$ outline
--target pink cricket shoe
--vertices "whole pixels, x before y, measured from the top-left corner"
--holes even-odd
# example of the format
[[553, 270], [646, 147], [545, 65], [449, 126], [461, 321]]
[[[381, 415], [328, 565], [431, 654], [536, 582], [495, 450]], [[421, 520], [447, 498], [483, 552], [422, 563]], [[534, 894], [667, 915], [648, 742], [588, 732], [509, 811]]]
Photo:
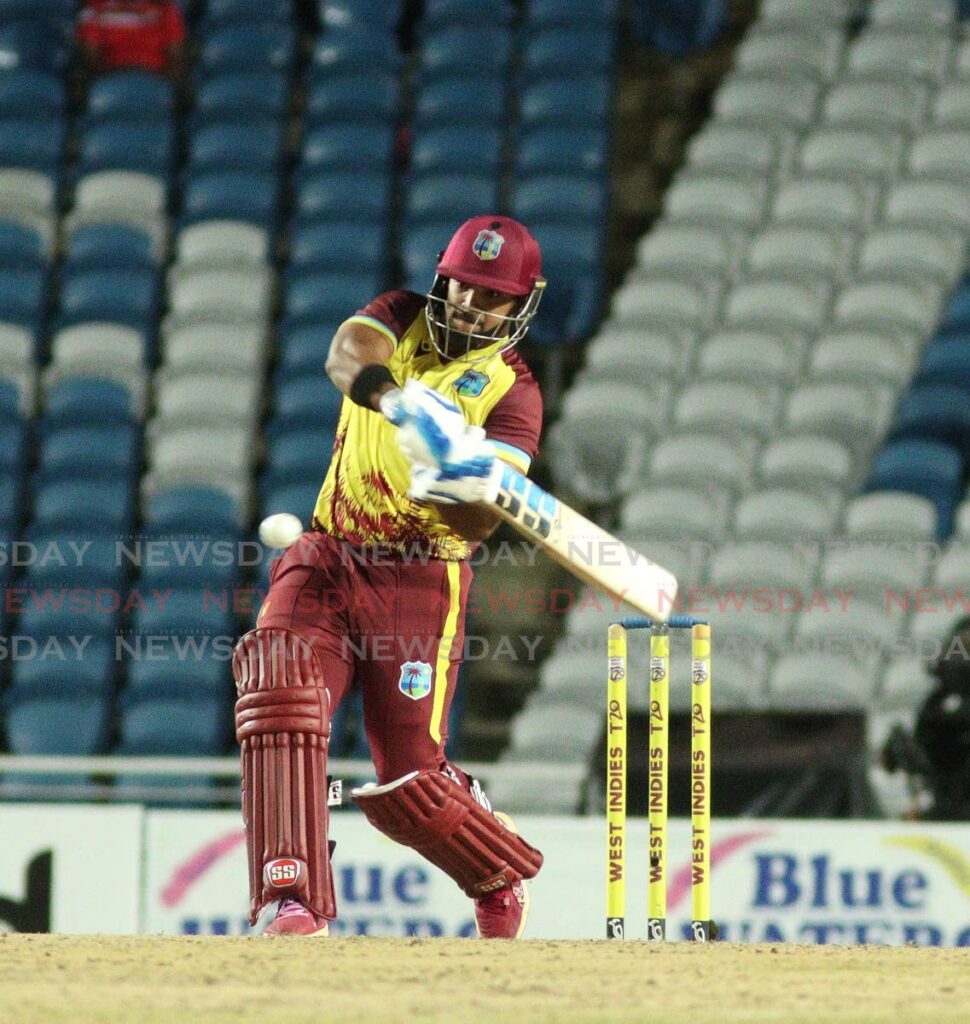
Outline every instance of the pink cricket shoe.
[[264, 931], [263, 935], [273, 937], [287, 935], [314, 936], [328, 936], [329, 924], [326, 918], [319, 917], [297, 899], [283, 899], [279, 904], [275, 918]]
[[478, 934], [480, 938], [517, 939], [522, 936], [527, 920], [529, 908], [529, 899], [528, 890], [524, 881], [520, 880], [497, 891], [475, 900], [475, 915]]

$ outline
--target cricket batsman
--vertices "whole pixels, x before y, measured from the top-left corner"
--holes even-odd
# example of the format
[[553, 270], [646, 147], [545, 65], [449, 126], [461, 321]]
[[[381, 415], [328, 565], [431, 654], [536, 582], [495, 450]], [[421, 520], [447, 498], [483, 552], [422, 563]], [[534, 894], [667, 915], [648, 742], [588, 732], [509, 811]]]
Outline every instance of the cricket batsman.
[[539, 245], [525, 226], [503, 215], [483, 215], [462, 224], [439, 257], [430, 293], [395, 290], [381, 294], [339, 326], [330, 346], [325, 369], [344, 397], [330, 465], [314, 509], [311, 528], [276, 561], [255, 628], [239, 639], [232, 663], [238, 695], [234, 717], [242, 761], [242, 802], [248, 849], [251, 922], [272, 901], [278, 905], [266, 935], [325, 935], [337, 913], [328, 841], [327, 752], [331, 718], [353, 682], [362, 690], [365, 727], [378, 782], [354, 791], [353, 798], [376, 829], [438, 865], [473, 901], [478, 933], [483, 938], [519, 938], [525, 927], [529, 906], [526, 882], [542, 865], [542, 855], [517, 834], [509, 818], [493, 812], [478, 782], [446, 758], [447, 722], [464, 644], [465, 609], [472, 573], [468, 558], [497, 526], [498, 514], [484, 502], [493, 497], [503, 460], [524, 473], [536, 455], [542, 417], [539, 387], [516, 349], [536, 313], [544, 286]]

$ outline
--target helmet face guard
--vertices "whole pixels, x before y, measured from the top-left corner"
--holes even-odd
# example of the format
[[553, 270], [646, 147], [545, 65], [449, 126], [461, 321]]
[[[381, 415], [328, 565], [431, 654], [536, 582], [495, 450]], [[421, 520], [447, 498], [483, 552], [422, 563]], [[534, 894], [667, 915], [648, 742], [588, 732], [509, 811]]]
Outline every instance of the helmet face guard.
[[[544, 279], [538, 280], [525, 300], [519, 302], [517, 312], [502, 315], [451, 302], [447, 297], [449, 278], [436, 274], [431, 291], [427, 293], [425, 316], [432, 343], [441, 357], [475, 363], [514, 347], [525, 335], [532, 319], [535, 315], [546, 283]], [[452, 326], [451, 318], [456, 313], [468, 323], [467, 330]], [[483, 326], [487, 318], [498, 323], [487, 331]]]
[[[513, 347], [523, 338], [537, 310], [546, 282], [541, 273], [541, 251], [537, 242], [525, 226], [510, 218], [499, 215], [485, 215], [472, 218], [459, 228], [439, 258], [432, 288], [427, 294], [426, 319], [432, 342], [439, 354], [446, 358], [476, 362]], [[513, 313], [503, 315], [451, 302], [448, 298], [448, 286], [451, 279], [499, 292], [519, 301]], [[455, 314], [467, 326], [460, 328], [454, 325]]]

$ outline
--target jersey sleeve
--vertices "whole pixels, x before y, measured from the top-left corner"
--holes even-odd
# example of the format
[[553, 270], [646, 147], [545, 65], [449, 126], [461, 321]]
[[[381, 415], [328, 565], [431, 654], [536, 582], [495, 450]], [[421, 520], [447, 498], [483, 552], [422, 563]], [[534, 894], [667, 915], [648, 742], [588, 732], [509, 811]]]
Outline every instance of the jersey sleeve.
[[406, 290], [392, 290], [378, 296], [348, 319], [348, 322], [356, 322], [363, 323], [379, 331], [387, 337], [395, 347], [423, 309], [426, 302], [425, 296]]
[[542, 422], [542, 402], [539, 388], [531, 373], [517, 376], [516, 382], [489, 413], [484, 425], [487, 437], [495, 444], [500, 457], [525, 474], [537, 454]]

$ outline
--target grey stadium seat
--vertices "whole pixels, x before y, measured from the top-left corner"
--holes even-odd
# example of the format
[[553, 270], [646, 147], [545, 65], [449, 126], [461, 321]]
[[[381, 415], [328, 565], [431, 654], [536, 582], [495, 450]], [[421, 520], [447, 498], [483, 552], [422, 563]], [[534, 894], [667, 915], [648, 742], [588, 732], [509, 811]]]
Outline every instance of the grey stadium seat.
[[[203, 320], [179, 328], [166, 338], [164, 347], [165, 367], [172, 370], [200, 372], [214, 372], [219, 371], [260, 373], [268, 355], [265, 333], [258, 325], [229, 324], [213, 320]], [[326, 349], [321, 345], [321, 364]]]
[[917, 81], [898, 78], [845, 78], [834, 84], [823, 101], [823, 123], [832, 126], [854, 127], [878, 130], [915, 131], [925, 122], [931, 89], [925, 84]]
[[958, 80], [945, 83], [940, 89], [934, 98], [932, 106], [932, 120], [935, 127], [970, 128], [970, 81]]
[[826, 605], [816, 602], [813, 607], [806, 607], [797, 618], [793, 638], [793, 648], [799, 652], [828, 650], [846, 644], [853, 659], [859, 662], [877, 661], [898, 642], [904, 623], [904, 614], [897, 609], [888, 608], [884, 599], [865, 599], [842, 588], [842, 597], [831, 591], [825, 594]]
[[847, 57], [847, 67], [853, 73], [888, 77], [907, 76], [930, 82], [939, 82], [945, 76], [952, 57], [954, 48], [951, 36], [943, 32], [870, 29], [859, 37], [850, 47]]
[[662, 222], [645, 235], [638, 245], [634, 268], [638, 276], [641, 271], [666, 276], [712, 274], [719, 276], [727, 275], [736, 267], [743, 237], [740, 233], [697, 225], [679, 225]]
[[797, 278], [816, 279], [831, 279], [843, 275], [846, 271], [854, 237], [851, 232], [823, 227], [801, 227], [772, 225], [753, 237], [745, 254], [744, 269], [748, 277], [790, 275]]
[[181, 269], [177, 264], [169, 273], [170, 307], [173, 319], [184, 322], [187, 318], [214, 319], [231, 316], [235, 319], [264, 319], [268, 316], [272, 295], [272, 273], [268, 266], [256, 266], [215, 269], [205, 267]]
[[970, 181], [970, 129], [961, 130], [950, 127], [927, 132], [915, 140], [908, 155], [907, 165], [910, 176], [922, 176], [940, 179], [953, 179], [965, 185]]
[[918, 653], [890, 659], [883, 669], [879, 686], [880, 703], [891, 708], [903, 708], [915, 711], [923, 702], [936, 682], [927, 670], [927, 659]]
[[723, 535], [728, 521], [729, 501], [727, 493], [715, 494], [711, 490], [701, 491], [680, 487], [650, 485], [646, 489], [629, 494], [620, 507], [620, 527], [625, 531], [636, 531], [661, 539], [705, 540], [714, 541]]
[[149, 474], [143, 480], [143, 489], [148, 493], [164, 487], [187, 483], [205, 483], [223, 488], [244, 506], [248, 506], [250, 495], [249, 475], [254, 453], [251, 435], [248, 430], [213, 426], [174, 429], [169, 432], [148, 436]]
[[516, 763], [505, 759], [504, 755], [500, 760], [502, 767], [494, 776], [485, 778], [486, 794], [496, 807], [514, 814], [549, 814], [572, 815], [579, 809], [583, 790], [588, 774], [588, 764], [584, 759], [571, 763], [558, 763], [554, 773], [537, 779], [534, 766], [529, 763]]
[[844, 52], [844, 39], [842, 30], [821, 25], [789, 25], [782, 28], [772, 28], [771, 24], [762, 23], [748, 32], [735, 51], [734, 68], [747, 74], [763, 74], [783, 76], [806, 75], [825, 81], [831, 80], [839, 69]]
[[909, 332], [925, 335], [936, 322], [942, 298], [941, 289], [936, 285], [907, 283], [900, 281], [870, 281], [847, 286], [836, 299], [832, 319], [833, 329], [855, 328]]
[[970, 545], [958, 542], [951, 542], [934, 568], [933, 573], [933, 586], [956, 590], [960, 587], [966, 595], [970, 598]]
[[790, 385], [799, 377], [806, 343], [804, 337], [780, 331], [733, 329], [725, 328], [710, 336], [699, 348], [697, 359], [697, 372], [701, 378], [728, 380], [775, 385]]
[[714, 281], [704, 285], [676, 279], [653, 279], [638, 280], [634, 278], [623, 285], [613, 296], [612, 313], [618, 319], [642, 318], [645, 323], [654, 326], [661, 324], [689, 330], [702, 330], [710, 324], [716, 311], [720, 295], [718, 282]]
[[755, 281], [737, 284], [727, 296], [723, 320], [725, 326], [787, 330], [809, 333], [819, 330], [827, 318], [832, 290], [822, 283], [809, 284], [785, 279]]
[[873, 0], [868, 12], [869, 23], [881, 27], [893, 26], [908, 27], [923, 31], [929, 26], [944, 28], [951, 26], [958, 19], [954, 0]]
[[814, 24], [840, 26], [846, 23], [857, 5], [851, 0], [814, 0], [810, 5], [806, 5], [803, 0], [761, 0], [759, 15], [760, 23], [767, 26], [777, 22], [785, 23], [800, 22]]
[[901, 133], [863, 128], [837, 127], [819, 128], [805, 137], [798, 151], [796, 166], [803, 175], [859, 176], [864, 178], [887, 179], [897, 172], [907, 141]]
[[772, 442], [764, 448], [759, 457], [756, 469], [756, 477], [764, 486], [839, 487], [844, 491], [853, 484], [853, 463], [851, 451], [843, 444], [831, 438], [804, 434], [783, 438]]
[[818, 382], [861, 384], [876, 383], [899, 389], [908, 381], [915, 366], [916, 346], [913, 342], [902, 343], [899, 337], [875, 332], [848, 331], [820, 336], [812, 346], [809, 376]]
[[675, 400], [673, 417], [674, 423], [679, 430], [719, 432], [735, 436], [751, 435], [761, 437], [767, 436], [774, 427], [781, 404], [780, 389], [759, 387], [734, 382], [700, 381], [687, 386]]
[[876, 191], [861, 182], [852, 182], [830, 177], [802, 177], [781, 183], [776, 191], [772, 205], [770, 219], [776, 223], [858, 230], [873, 217]]
[[970, 195], [965, 187], [954, 181], [913, 179], [899, 181], [890, 187], [884, 202], [884, 219], [887, 224], [916, 226], [939, 227], [949, 230], [955, 228], [965, 233], [970, 233]]
[[768, 176], [780, 167], [788, 167], [794, 147], [794, 133], [773, 131], [749, 125], [735, 125], [712, 121], [689, 141], [687, 148], [687, 163], [697, 174], [708, 170], [718, 173], [755, 174]]
[[586, 347], [586, 363], [582, 373], [583, 379], [636, 379], [655, 385], [658, 380], [680, 381], [684, 379], [693, 356], [697, 335], [690, 331], [644, 325], [635, 321], [608, 321]]
[[842, 503], [841, 492], [836, 490], [810, 492], [803, 488], [772, 488], [750, 492], [741, 499], [734, 510], [731, 532], [737, 540], [822, 540], [834, 535]]
[[[146, 216], [157, 217], [163, 214], [166, 200], [166, 187], [162, 180], [151, 175], [127, 171], [104, 171], [81, 177], [76, 186], [73, 212], [86, 220], [95, 219], [103, 220], [115, 214], [127, 221], [134, 211], [141, 211]], [[90, 215], [96, 212], [101, 215], [96, 218]]]
[[133, 328], [111, 323], [84, 323], [61, 329], [52, 340], [52, 367], [56, 367], [66, 376], [104, 376], [127, 381], [144, 381], [146, 374], [142, 337]]
[[768, 705], [772, 710], [795, 712], [833, 712], [867, 708], [871, 703], [875, 688], [876, 666], [860, 664], [852, 656], [835, 653], [813, 653], [806, 654], [787, 654], [780, 658], [771, 669], [768, 687]]
[[504, 755], [505, 761], [519, 761], [540, 760], [568, 763], [588, 760], [588, 753], [599, 731], [601, 714], [595, 695], [591, 693], [588, 708], [575, 705], [539, 704], [531, 701], [512, 721], [509, 746]]
[[782, 416], [782, 425], [785, 433], [807, 433], [830, 437], [845, 444], [852, 450], [854, 460], [868, 453], [875, 438], [882, 436], [887, 426], [894, 402], [894, 391], [883, 387], [842, 384], [810, 384], [801, 385], [789, 395]]
[[821, 585], [832, 590], [853, 591], [885, 606], [888, 592], [899, 594], [924, 587], [927, 575], [926, 552], [915, 546], [901, 550], [902, 546], [883, 543], [859, 542], [830, 548], [826, 551], [821, 571]]
[[809, 76], [785, 76], [731, 74], [720, 86], [714, 96], [713, 105], [716, 118], [725, 123], [748, 124], [795, 130], [803, 130], [812, 123], [817, 112], [820, 88], [816, 80]]
[[261, 403], [262, 381], [254, 374], [246, 372], [230, 375], [225, 371], [196, 373], [162, 370], [156, 376], [156, 413], [149, 425], [150, 432], [161, 433], [173, 429], [204, 424], [221, 425], [235, 425], [242, 429], [255, 430], [259, 419]]
[[707, 175], [703, 176], [681, 175], [667, 191], [664, 200], [664, 211], [670, 222], [699, 224], [705, 226], [718, 226], [751, 231], [760, 224], [765, 214], [767, 187], [764, 181], [735, 177]]
[[718, 672], [723, 651], [733, 651], [742, 656], [746, 654], [750, 656], [759, 651], [775, 654], [785, 649], [793, 630], [795, 616], [793, 612], [779, 610], [788, 607], [778, 594], [769, 591], [762, 594], [739, 594], [737, 601], [723, 600], [715, 604], [710, 613], [711, 623], [715, 638]]
[[880, 538], [888, 540], [917, 541], [935, 539], [937, 514], [935, 505], [930, 499], [914, 494], [899, 491], [870, 492], [855, 498], [846, 506], [845, 521], [846, 536], [854, 538]]
[[268, 263], [270, 257], [268, 236], [266, 230], [256, 225], [234, 220], [212, 220], [191, 225], [180, 232], [176, 241], [176, 255], [178, 264], [182, 266], [203, 265], [211, 268]]
[[962, 234], [955, 230], [891, 226], [872, 230], [861, 242], [858, 257], [858, 272], [861, 279], [873, 278], [923, 280], [948, 288], [963, 269], [966, 244]]
[[811, 587], [816, 574], [813, 554], [790, 543], [778, 543], [758, 541], [749, 541], [724, 545], [713, 555], [708, 574], [708, 583], [723, 592], [735, 587], [765, 587], [779, 589], [789, 588], [804, 593]]
[[750, 480], [757, 444], [753, 438], [745, 439], [727, 437], [720, 433], [689, 432], [680, 434], [671, 434], [657, 441], [649, 455], [649, 484], [683, 485], [702, 488], [707, 487], [729, 490], [736, 493], [745, 490]]

